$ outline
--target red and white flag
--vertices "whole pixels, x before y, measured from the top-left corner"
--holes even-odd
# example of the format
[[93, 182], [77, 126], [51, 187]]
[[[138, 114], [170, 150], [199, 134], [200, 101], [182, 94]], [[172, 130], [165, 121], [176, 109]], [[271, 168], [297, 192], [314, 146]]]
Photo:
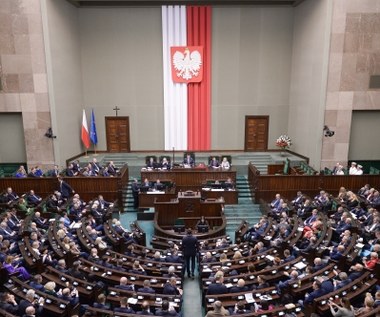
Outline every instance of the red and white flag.
[[209, 150], [211, 146], [211, 49], [212, 40], [211, 36], [212, 16], [212, 6], [170, 6], [162, 6], [163, 63], [164, 87], [164, 120], [165, 150]]
[[87, 120], [85, 110], [83, 109], [82, 127], [81, 128], [81, 139], [83, 143], [87, 150], [90, 146], [90, 138], [87, 124]]

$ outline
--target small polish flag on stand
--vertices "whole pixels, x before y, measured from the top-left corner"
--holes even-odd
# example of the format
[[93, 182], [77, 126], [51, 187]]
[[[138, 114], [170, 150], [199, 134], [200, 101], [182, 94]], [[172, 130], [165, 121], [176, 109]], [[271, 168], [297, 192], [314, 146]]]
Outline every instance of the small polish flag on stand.
[[83, 111], [82, 127], [81, 130], [81, 138], [84, 145], [86, 149], [86, 153], [87, 151], [87, 150], [90, 146], [90, 138], [87, 123], [86, 114], [84, 109]]

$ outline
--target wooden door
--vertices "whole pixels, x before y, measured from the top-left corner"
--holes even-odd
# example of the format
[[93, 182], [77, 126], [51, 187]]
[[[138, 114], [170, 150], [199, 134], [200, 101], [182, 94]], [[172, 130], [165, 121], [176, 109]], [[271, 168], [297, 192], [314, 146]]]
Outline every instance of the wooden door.
[[268, 134], [269, 120], [269, 116], [246, 116], [245, 123], [245, 151], [262, 151], [267, 150], [268, 146]]
[[130, 152], [129, 124], [129, 117], [106, 117], [106, 128], [107, 150], [109, 152]]

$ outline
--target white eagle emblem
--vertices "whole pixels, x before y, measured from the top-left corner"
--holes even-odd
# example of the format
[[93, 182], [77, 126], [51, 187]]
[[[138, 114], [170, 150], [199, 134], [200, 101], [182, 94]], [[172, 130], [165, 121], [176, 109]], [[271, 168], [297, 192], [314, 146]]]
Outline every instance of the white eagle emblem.
[[190, 53], [190, 49], [186, 48], [183, 55], [180, 51], [176, 51], [173, 56], [173, 62], [174, 68], [176, 72], [177, 77], [184, 78], [182, 79], [189, 80], [198, 76], [202, 64], [202, 60], [200, 52], [197, 49]]

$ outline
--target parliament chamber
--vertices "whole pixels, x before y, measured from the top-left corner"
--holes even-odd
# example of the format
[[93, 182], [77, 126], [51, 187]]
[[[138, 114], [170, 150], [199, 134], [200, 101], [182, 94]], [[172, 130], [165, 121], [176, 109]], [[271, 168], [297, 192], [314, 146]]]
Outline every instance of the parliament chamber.
[[[371, 257], [380, 251], [380, 223], [377, 209], [380, 204], [371, 198], [376, 190], [363, 189], [366, 184], [379, 188], [379, 177], [371, 175], [351, 176], [316, 175], [262, 175], [252, 162], [246, 167], [250, 189], [261, 211], [261, 216], [257, 224], [244, 221], [236, 227], [234, 238], [226, 234], [227, 221], [224, 211], [227, 205], [239, 207], [236, 186], [222, 186], [227, 179], [237, 181], [236, 169], [180, 168], [169, 170], [141, 170], [141, 183], [147, 179], [151, 185], [148, 190], [138, 193], [139, 204], [136, 210], [154, 209], [151, 242], [137, 220], [130, 224], [130, 228], [123, 227], [118, 219], [123, 213], [123, 189], [130, 186], [128, 165], [123, 166], [116, 177], [62, 177], [73, 191], [54, 209], [47, 202], [49, 197], [61, 189], [57, 178], [48, 177], [16, 179], [12, 178], [0, 178], [2, 197], [18, 197], [2, 204], [2, 255], [4, 262], [0, 272], [4, 297], [0, 312], [5, 316], [24, 316], [20, 312], [21, 303], [33, 306], [37, 315], [52, 316], [134, 316], [138, 312], [147, 311], [158, 316], [169, 302], [169, 316], [181, 316], [185, 278], [185, 266], [181, 245], [188, 228], [192, 228], [192, 234], [198, 238], [197, 276], [205, 312], [215, 310], [215, 302], [220, 302], [231, 313], [246, 317], [259, 316], [328, 316], [333, 301], [338, 306], [341, 298], [347, 298], [354, 305], [357, 316], [376, 316], [379, 312], [379, 291], [380, 263]], [[43, 198], [36, 204], [28, 204], [23, 208], [20, 200], [27, 199], [31, 189]], [[157, 190], [156, 182], [166, 185]], [[207, 226], [199, 226], [201, 217]], [[35, 301], [27, 302], [32, 294]], [[80, 206], [78, 214], [75, 208], [76, 204]]]

